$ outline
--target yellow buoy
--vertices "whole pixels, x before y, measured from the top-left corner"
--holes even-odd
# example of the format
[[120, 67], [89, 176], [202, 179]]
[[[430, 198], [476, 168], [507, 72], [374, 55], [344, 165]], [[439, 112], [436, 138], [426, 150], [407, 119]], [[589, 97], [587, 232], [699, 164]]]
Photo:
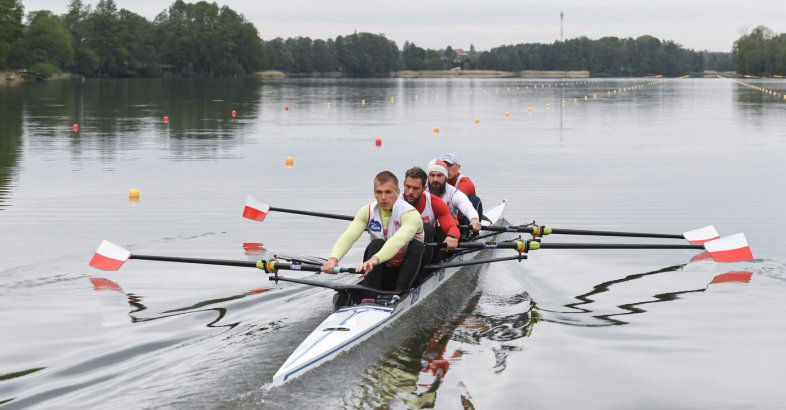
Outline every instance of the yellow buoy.
[[285, 165], [289, 168], [293, 167], [294, 164], [294, 160], [292, 156], [287, 156], [285, 159]]
[[477, 125], [481, 124], [480, 123], [480, 119], [479, 118], [475, 118], [474, 120], [474, 124]]
[[510, 118], [510, 112], [505, 112], [505, 118], [506, 120]]
[[395, 97], [390, 97], [390, 102], [393, 103], [395, 99]]
[[140, 196], [138, 188], [132, 187], [129, 191], [128, 195], [129, 197], [129, 201], [134, 202], [138, 202], [139, 200], [139, 196]]
[[532, 113], [533, 111], [533, 107], [529, 106], [531, 107], [528, 107], [528, 112]]

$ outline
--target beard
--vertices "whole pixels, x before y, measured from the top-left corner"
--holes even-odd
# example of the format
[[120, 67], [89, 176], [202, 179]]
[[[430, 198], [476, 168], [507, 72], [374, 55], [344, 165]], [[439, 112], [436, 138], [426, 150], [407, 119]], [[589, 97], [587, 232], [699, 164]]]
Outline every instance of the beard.
[[416, 198], [417, 199], [411, 200], [405, 194], [404, 198], [406, 202], [413, 206], [416, 206], [420, 199], [420, 197]]
[[441, 184], [429, 182], [428, 184], [429, 190], [430, 192], [436, 196], [441, 198], [444, 195], [445, 191], [445, 184]]

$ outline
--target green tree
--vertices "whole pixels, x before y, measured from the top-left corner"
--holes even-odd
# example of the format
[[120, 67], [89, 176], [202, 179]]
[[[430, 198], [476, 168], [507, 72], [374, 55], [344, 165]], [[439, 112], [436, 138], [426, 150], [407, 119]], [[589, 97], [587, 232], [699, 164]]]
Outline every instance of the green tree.
[[412, 43], [405, 41], [401, 54], [402, 60], [402, 68], [409, 70], [423, 70], [425, 66], [426, 52], [423, 48], [419, 47]]
[[12, 44], [21, 36], [23, 27], [22, 21], [24, 10], [20, 0], [0, 0], [0, 69], [6, 66], [9, 56], [11, 52]]
[[12, 57], [18, 67], [37, 67], [33, 70], [48, 76], [71, 64], [73, 60], [73, 50], [71, 44], [71, 37], [65, 25], [60, 18], [45, 10], [30, 12], [23, 33], [13, 44]]

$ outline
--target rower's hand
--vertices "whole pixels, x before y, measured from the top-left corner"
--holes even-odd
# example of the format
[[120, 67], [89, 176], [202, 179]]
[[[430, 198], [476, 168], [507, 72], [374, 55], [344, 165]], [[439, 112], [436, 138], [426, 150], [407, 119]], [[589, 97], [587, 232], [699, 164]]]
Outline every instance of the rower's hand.
[[365, 277], [375, 266], [379, 264], [379, 260], [377, 256], [373, 256], [366, 261], [362, 263], [357, 265], [355, 269], [357, 273], [362, 273]]
[[481, 224], [479, 220], [480, 219], [474, 218], [470, 221], [470, 223], [472, 231], [476, 234], [480, 231], [481, 227]]
[[444, 243], [446, 244], [446, 248], [449, 250], [453, 250], [457, 248], [459, 242], [457, 238], [454, 238], [449, 236], [445, 239]]
[[334, 273], [334, 269], [337, 265], [339, 261], [335, 258], [331, 257], [322, 265], [322, 272], [329, 273]]

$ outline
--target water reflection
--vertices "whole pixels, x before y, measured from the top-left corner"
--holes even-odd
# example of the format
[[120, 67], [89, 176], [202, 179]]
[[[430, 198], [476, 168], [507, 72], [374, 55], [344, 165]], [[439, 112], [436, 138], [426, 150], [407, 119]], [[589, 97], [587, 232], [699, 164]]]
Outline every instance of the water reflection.
[[211, 311], [217, 312], [217, 317], [204, 326], [211, 328], [225, 327], [231, 330], [241, 323], [239, 322], [217, 325], [226, 315], [228, 311], [225, 307], [219, 307], [204, 309], [202, 307], [229, 302], [249, 296], [261, 294], [272, 290], [268, 288], [253, 289], [243, 293], [201, 301], [188, 306], [167, 310], [155, 315], [144, 317], [137, 315], [139, 313], [148, 309], [143, 303], [143, 297], [132, 293], [127, 293], [123, 291], [119, 284], [111, 280], [104, 278], [90, 277], [90, 281], [95, 291], [114, 291], [126, 294], [128, 304], [133, 308], [128, 314], [132, 323], [137, 323], [148, 322], [171, 317], [189, 314]]
[[[704, 293], [711, 285], [725, 283], [749, 283], [753, 273], [746, 271], [733, 271], [715, 276], [709, 284], [704, 288], [667, 292], [652, 295], [652, 299], [621, 304], [616, 306], [626, 312], [591, 316], [604, 322], [597, 324], [586, 323], [565, 318], [556, 319], [543, 317], [543, 321], [581, 327], [598, 327], [624, 325], [630, 323], [617, 318], [621, 316], [640, 314], [647, 311], [640, 306], [677, 300], [683, 295], [694, 293]], [[572, 311], [558, 311], [537, 307], [538, 311], [560, 314], [590, 314], [595, 312], [587, 307], [596, 301], [591, 297], [593, 296], [609, 292], [614, 285], [630, 282], [654, 275], [680, 270], [686, 265], [676, 265], [653, 271], [625, 276], [626, 277], [605, 282], [595, 285], [592, 291], [573, 297], [581, 301], [564, 305]]]
[[[491, 341], [495, 360], [487, 365], [497, 374], [505, 371], [509, 354], [522, 349], [514, 341], [531, 335], [534, 324], [539, 321], [538, 313], [533, 309], [535, 305], [526, 292], [506, 296], [478, 293], [473, 296], [462, 311], [432, 334], [421, 334], [408, 340], [386, 356], [376, 365], [368, 371], [366, 377], [374, 382], [374, 391], [366, 391], [364, 398], [366, 404], [373, 403], [382, 408], [401, 403], [408, 408], [434, 408], [442, 384], [451, 367], [461, 361], [464, 356], [481, 347], [483, 341]], [[466, 408], [473, 408], [471, 397], [459, 380], [459, 400]]]
[[[162, 144], [177, 158], [207, 155], [243, 143], [243, 131], [259, 114], [263, 82], [253, 77], [240, 80], [214, 81], [145, 79], [103, 80], [89, 80], [84, 83], [72, 80], [27, 83], [0, 92], [3, 99], [0, 132], [3, 137], [2, 144], [20, 143], [23, 114], [27, 131], [25, 138], [32, 139], [31, 148], [45, 150], [56, 150], [66, 141], [73, 158], [80, 159], [86, 151], [97, 150], [102, 160], [109, 161], [149, 143]], [[79, 124], [79, 133], [71, 131], [71, 124]], [[233, 109], [238, 113], [236, 119], [231, 116]], [[170, 120], [168, 124], [163, 123], [165, 114]], [[3, 148], [3, 153], [16, 151]]]
[[19, 161], [20, 154], [20, 150], [22, 143], [22, 106], [19, 102], [21, 92], [17, 86], [12, 87], [4, 87], [0, 88], [0, 212], [6, 207], [5, 203], [10, 193], [10, 186], [15, 174], [15, 171]]

